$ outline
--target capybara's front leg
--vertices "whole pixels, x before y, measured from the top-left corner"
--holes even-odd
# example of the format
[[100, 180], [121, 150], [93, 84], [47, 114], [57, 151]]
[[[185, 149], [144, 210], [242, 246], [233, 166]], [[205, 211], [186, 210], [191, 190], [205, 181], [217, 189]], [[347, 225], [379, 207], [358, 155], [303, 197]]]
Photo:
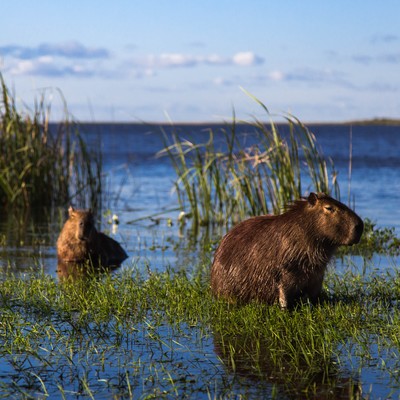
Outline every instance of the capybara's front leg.
[[282, 309], [285, 309], [290, 308], [293, 304], [293, 299], [294, 295], [293, 292], [290, 287], [283, 282], [282, 281], [279, 285], [278, 290], [279, 300], [279, 304]]
[[312, 304], [316, 304], [321, 298], [322, 289], [324, 276], [324, 271], [320, 271], [322, 272], [313, 278], [309, 283], [305, 291], [306, 296], [307, 296]]

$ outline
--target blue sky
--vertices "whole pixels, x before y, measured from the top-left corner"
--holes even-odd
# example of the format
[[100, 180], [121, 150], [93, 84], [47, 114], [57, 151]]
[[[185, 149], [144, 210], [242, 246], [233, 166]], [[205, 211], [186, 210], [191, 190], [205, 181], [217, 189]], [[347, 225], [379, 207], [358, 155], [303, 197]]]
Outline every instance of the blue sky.
[[396, 0], [375, 1], [363, 0], [344, 1], [288, 0], [283, 1], [253, 0], [201, 0], [84, 1], [71, 0], [67, 2], [15, 0], [6, 2], [0, 27], [0, 69], [8, 86], [14, 90], [19, 102], [30, 105], [45, 90], [53, 104], [52, 119], [59, 119], [61, 106], [57, 93], [61, 91], [73, 116], [80, 121], [100, 121], [192, 122], [230, 120], [234, 108], [237, 117], [247, 120], [263, 114], [257, 105], [241, 88], [260, 99], [275, 113], [290, 112], [305, 122], [340, 121], [379, 117], [400, 118], [400, 2]]

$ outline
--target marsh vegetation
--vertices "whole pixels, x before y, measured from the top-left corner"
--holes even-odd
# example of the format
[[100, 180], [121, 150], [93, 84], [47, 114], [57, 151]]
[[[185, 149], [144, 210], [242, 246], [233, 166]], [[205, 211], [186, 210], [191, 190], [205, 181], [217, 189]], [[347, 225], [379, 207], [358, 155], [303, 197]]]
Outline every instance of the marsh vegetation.
[[176, 172], [175, 186], [180, 206], [192, 217], [194, 229], [199, 226], [232, 223], [242, 220], [250, 216], [272, 213], [278, 213], [289, 203], [299, 198], [311, 188], [318, 192], [325, 192], [339, 198], [340, 194], [336, 173], [332, 160], [326, 160], [313, 135], [308, 128], [292, 115], [283, 115], [286, 121], [285, 132], [281, 132], [265, 105], [259, 103], [266, 113], [269, 124], [257, 119], [249, 123], [249, 131], [257, 140], [256, 144], [244, 146], [236, 131], [236, 120], [216, 137], [211, 128], [209, 132], [209, 140], [205, 143], [195, 143], [187, 139], [183, 140], [174, 133], [166, 139], [166, 147], [158, 154], [169, 156]]
[[64, 119], [53, 131], [50, 126], [51, 104], [45, 91], [35, 103], [33, 111], [26, 107], [22, 112], [17, 106], [16, 96], [11, 93], [0, 74], [0, 87], [1, 92], [0, 115], [0, 202], [3, 207], [17, 212], [28, 208], [41, 210], [74, 202], [89, 206], [100, 207], [101, 197], [102, 172], [101, 155], [99, 151], [88, 148], [72, 118], [69, 114], [61, 93], [57, 93], [64, 104]]

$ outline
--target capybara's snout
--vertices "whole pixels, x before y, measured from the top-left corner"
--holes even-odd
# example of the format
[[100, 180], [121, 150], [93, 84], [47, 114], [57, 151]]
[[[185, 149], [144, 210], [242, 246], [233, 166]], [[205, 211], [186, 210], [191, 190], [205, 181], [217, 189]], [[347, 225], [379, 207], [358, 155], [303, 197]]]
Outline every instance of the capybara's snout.
[[361, 239], [363, 232], [364, 228], [364, 224], [362, 220], [358, 215], [354, 214], [352, 220], [348, 222], [348, 232], [346, 236], [343, 238], [345, 239], [342, 244], [343, 245], [354, 245], [359, 243]]
[[364, 229], [364, 224], [361, 218], [357, 217], [357, 221], [354, 227], [354, 231], [353, 240], [350, 244], [356, 244], [360, 242]]

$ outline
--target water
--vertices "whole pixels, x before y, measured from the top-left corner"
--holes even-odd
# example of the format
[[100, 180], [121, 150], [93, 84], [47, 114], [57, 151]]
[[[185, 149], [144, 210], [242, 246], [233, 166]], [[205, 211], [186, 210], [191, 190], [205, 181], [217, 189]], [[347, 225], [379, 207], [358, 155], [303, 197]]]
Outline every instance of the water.
[[[175, 174], [167, 157], [158, 158], [155, 154], [164, 147], [163, 131], [169, 133], [172, 127], [128, 124], [89, 124], [81, 127], [86, 139], [93, 146], [102, 146], [105, 179], [105, 192], [104, 211], [109, 210], [108, 216], [104, 212], [99, 221], [99, 228], [119, 240], [130, 256], [123, 266], [128, 267], [140, 260], [148, 262], [152, 269], [161, 270], [169, 267], [190, 269], [207, 262], [213, 253], [198, 252], [202, 245], [194, 242], [178, 229], [177, 218], [179, 213], [176, 198], [172, 191]], [[368, 126], [316, 125], [311, 127], [326, 157], [331, 157], [339, 173], [342, 201], [354, 203], [358, 214], [376, 221], [379, 227], [395, 227], [399, 236], [400, 228], [400, 126]], [[0, 268], [20, 272], [43, 268], [46, 273], [55, 276], [57, 263], [55, 245], [65, 214], [65, 210], [55, 210], [55, 214], [42, 220], [34, 220], [27, 214], [25, 221], [16, 220], [14, 216], [2, 214], [0, 221]], [[200, 347], [194, 346], [191, 338], [185, 334], [178, 341], [185, 342], [188, 355], [183, 355], [171, 362], [171, 367], [178, 365], [177, 373], [199, 374], [199, 370], [212, 367], [216, 385], [226, 381], [238, 392], [247, 391], [249, 397], [256, 396], [259, 388], [268, 394], [271, 389], [268, 383], [258, 381], [258, 388], [254, 388], [254, 379], [246, 373], [235, 375], [221, 366], [212, 336]], [[375, 377], [372, 367], [363, 369], [363, 374], [355, 380], [346, 370], [337, 376], [339, 388], [358, 387], [358, 379], [365, 383], [364, 388], [368, 392], [368, 383], [373, 381], [381, 397], [386, 395], [387, 378]], [[207, 140], [210, 126], [196, 125], [182, 125], [175, 128], [183, 138], [203, 143]], [[249, 128], [241, 125], [238, 129], [246, 144], [251, 145], [257, 141]], [[398, 262], [382, 257], [374, 257], [373, 263], [383, 270]], [[115, 379], [112, 359], [104, 374], [111, 379]], [[186, 369], [186, 360], [196, 354], [197, 364]], [[221, 125], [211, 125], [218, 141], [219, 129], [230, 128]], [[110, 223], [112, 213], [119, 216], [119, 226]], [[6, 366], [0, 363], [0, 376], [7, 376]], [[131, 343], [130, 351], [134, 355], [139, 350]], [[119, 358], [123, 369], [130, 361]], [[340, 269], [341, 261], [337, 260], [335, 266]]]

